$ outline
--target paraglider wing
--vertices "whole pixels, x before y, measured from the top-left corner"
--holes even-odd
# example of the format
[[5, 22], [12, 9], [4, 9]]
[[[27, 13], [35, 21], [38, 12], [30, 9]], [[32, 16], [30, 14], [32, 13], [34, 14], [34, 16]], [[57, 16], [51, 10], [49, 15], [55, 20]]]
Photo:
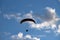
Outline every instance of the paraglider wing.
[[27, 21], [31, 21], [35, 23], [35, 21], [34, 20], [30, 18], [27, 18], [20, 21], [21, 25], [22, 23]]

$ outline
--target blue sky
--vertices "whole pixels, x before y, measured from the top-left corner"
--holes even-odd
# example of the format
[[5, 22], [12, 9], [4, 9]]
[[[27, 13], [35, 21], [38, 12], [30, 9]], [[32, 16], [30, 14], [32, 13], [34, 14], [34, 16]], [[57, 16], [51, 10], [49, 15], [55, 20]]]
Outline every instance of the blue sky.
[[[60, 40], [60, 37], [59, 39], [60, 35], [60, 0], [0, 0], [0, 40]], [[36, 22], [36, 24], [35, 24], [32, 22], [25, 22], [21, 24], [20, 23], [21, 20], [25, 18], [31, 18], [35, 20]], [[30, 31], [26, 32], [26, 30], [27, 29]]]

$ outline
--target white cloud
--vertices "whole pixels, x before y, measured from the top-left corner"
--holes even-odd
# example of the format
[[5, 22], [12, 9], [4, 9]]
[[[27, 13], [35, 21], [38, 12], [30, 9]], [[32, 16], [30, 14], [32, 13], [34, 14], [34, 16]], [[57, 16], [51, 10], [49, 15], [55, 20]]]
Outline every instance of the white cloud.
[[60, 25], [58, 25], [59, 30], [60, 29]]
[[49, 25], [49, 23], [48, 22], [44, 22], [40, 24], [31, 24], [31, 27], [34, 28], [40, 29], [46, 27], [50, 26]]
[[33, 18], [32, 13], [34, 12], [30, 11], [29, 13], [22, 15], [20, 14], [22, 13], [12, 14], [4, 14], [3, 17], [9, 20], [14, 19], [18, 21], [22, 20], [20, 19], [29, 18]]
[[24, 36], [23, 33], [19, 32], [17, 35], [13, 35], [11, 36], [12, 40], [28, 40], [26, 39], [33, 40], [40, 40], [40, 38], [34, 37], [32, 37], [32, 36], [28, 34]]
[[33, 11], [30, 11], [30, 12], [22, 16], [25, 18], [33, 18], [33, 14], [32, 16]]
[[52, 24], [51, 27], [53, 29], [57, 28], [56, 24]]
[[55, 9], [48, 7], [44, 8], [48, 10], [47, 11], [54, 15], [55, 15]]
[[18, 35], [19, 38], [22, 38], [23, 37], [23, 33], [20, 32]]
[[59, 27], [55, 30], [54, 29], [54, 33], [57, 35], [55, 36], [59, 36], [60, 34], [60, 25], [57, 26]]
[[31, 35], [26, 35], [25, 38], [27, 38], [31, 39]]
[[[34, 23], [30, 23], [30, 27], [33, 28], [40, 29], [38, 30], [45, 29], [52, 29], [54, 31], [58, 30], [56, 31], [59, 32], [60, 32], [60, 29], [57, 29], [57, 24], [56, 24], [58, 20], [59, 22], [60, 18], [57, 17], [56, 10], [50, 7], [46, 7], [45, 9], [46, 11], [44, 16], [39, 15], [41, 16], [38, 17], [42, 20], [43, 20], [43, 22], [35, 24]], [[46, 31], [47, 33], [51, 31]], [[35, 16], [36, 18], [36, 15]]]
[[56, 33], [60, 34], [60, 25], [58, 25], [58, 30], [57, 28]]
[[47, 29], [52, 28], [52, 29], [56, 28], [56, 25], [54, 24], [52, 24], [48, 22], [42, 22], [44, 23], [34, 24], [32, 23], [30, 26], [33, 28], [42, 29], [46, 28]]
[[33, 37], [33, 40], [40, 40], [40, 38]]
[[[50, 25], [53, 29], [54, 28], [56, 27], [55, 22], [56, 24], [56, 21], [60, 20], [56, 15], [55, 9], [48, 7], [44, 8], [48, 11], [47, 12], [45, 16], [41, 17], [40, 17], [43, 21], [43, 19], [45, 20], [41, 23], [37, 24], [33, 24], [30, 26], [34, 27], [35, 25], [35, 28], [39, 28], [44, 27], [44, 26], [49, 28]], [[47, 17], [48, 17], [48, 18], [47, 19]]]
[[32, 14], [28, 13], [23, 16], [26, 18], [33, 18]]
[[60, 33], [60, 29], [58, 29], [57, 32]]
[[47, 10], [46, 17], [48, 17], [48, 19], [46, 18], [48, 21], [54, 21], [52, 20], [56, 21], [58, 20], [56, 20], [57, 18], [56, 14], [55, 9], [48, 7], [44, 8]]

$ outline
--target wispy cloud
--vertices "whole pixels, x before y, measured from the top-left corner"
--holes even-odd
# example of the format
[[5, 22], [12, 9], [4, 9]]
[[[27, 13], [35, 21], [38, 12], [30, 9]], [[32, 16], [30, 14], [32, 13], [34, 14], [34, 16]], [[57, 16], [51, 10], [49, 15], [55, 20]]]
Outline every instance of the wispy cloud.
[[2, 35], [2, 34], [7, 36], [12, 34], [9, 32], [0, 32], [0, 35]]
[[9, 40], [10, 38], [11, 33], [9, 32], [0, 32], [0, 40]]
[[11, 35], [11, 33], [9, 32], [3, 32], [4, 35]]
[[18, 14], [6, 14], [2, 15], [5, 16], [3, 17], [9, 20], [14, 19], [18, 21], [21, 19], [21, 13], [16, 13]]
[[9, 20], [14, 19], [18, 21], [22, 20], [20, 19], [29, 18], [33, 18], [32, 14], [33, 12], [31, 10], [30, 12], [23, 15], [21, 13], [11, 14], [4, 14], [3, 17]]
[[20, 32], [16, 35], [13, 35], [11, 36], [12, 40], [40, 40], [40, 38], [34, 37], [32, 37], [32, 36], [28, 34], [24, 36], [24, 34]]

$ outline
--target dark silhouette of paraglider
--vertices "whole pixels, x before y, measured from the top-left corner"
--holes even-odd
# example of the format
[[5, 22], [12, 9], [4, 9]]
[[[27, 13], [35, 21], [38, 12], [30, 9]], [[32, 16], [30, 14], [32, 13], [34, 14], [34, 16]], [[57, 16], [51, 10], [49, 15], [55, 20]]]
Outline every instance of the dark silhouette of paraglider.
[[[23, 22], [30, 21], [36, 23], [35, 20], [34, 20], [30, 18], [24, 18], [26, 19], [22, 19], [20, 22], [22, 25]], [[28, 29], [26, 29], [26, 32], [28, 32]]]
[[22, 23], [27, 21], [31, 21], [35, 23], [36, 23], [35, 20], [34, 20], [30, 18], [24, 18], [26, 19], [22, 19], [20, 22], [22, 25]]

